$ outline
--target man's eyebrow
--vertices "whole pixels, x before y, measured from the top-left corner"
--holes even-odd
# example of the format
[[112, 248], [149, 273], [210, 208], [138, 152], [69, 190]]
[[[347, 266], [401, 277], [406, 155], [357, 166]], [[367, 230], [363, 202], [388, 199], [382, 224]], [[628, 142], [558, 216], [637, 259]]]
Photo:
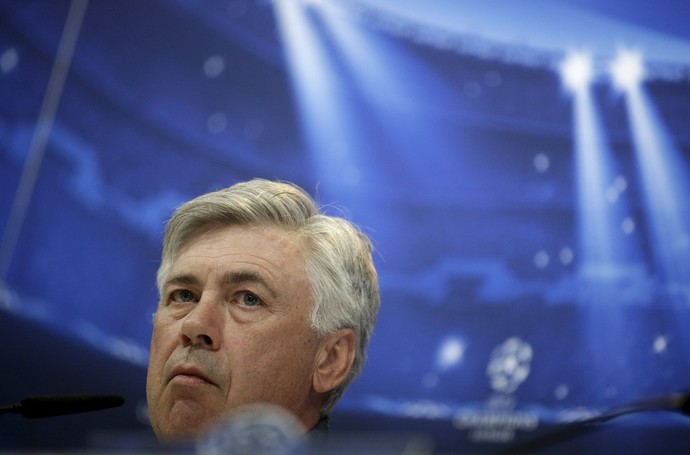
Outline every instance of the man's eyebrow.
[[172, 276], [165, 281], [165, 287], [172, 285], [179, 285], [196, 286], [199, 284], [199, 280], [193, 275], [189, 274], [178, 274]]
[[259, 273], [252, 271], [235, 271], [231, 272], [226, 272], [223, 277], [223, 283], [227, 285], [233, 285], [245, 283], [257, 283], [266, 289], [273, 297], [277, 296], [275, 289], [269, 285], [265, 278]]

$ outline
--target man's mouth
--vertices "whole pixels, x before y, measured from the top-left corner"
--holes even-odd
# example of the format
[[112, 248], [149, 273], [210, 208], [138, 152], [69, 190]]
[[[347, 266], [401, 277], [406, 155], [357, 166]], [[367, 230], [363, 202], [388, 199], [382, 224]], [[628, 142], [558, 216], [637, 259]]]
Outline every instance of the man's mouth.
[[174, 368], [171, 373], [169, 380], [170, 384], [186, 385], [191, 386], [207, 384], [212, 385], [216, 385], [199, 367], [181, 365]]

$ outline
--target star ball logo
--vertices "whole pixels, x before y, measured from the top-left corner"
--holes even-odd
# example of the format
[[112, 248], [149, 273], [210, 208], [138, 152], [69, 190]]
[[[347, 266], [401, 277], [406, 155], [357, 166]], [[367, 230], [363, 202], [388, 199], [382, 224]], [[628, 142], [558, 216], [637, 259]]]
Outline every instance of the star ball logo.
[[516, 337], [511, 337], [495, 348], [492, 353], [486, 371], [490, 381], [491, 388], [496, 392], [509, 394], [515, 391], [529, 376], [533, 354], [531, 345]]
[[539, 426], [539, 418], [536, 413], [516, 409], [516, 399], [511, 395], [529, 377], [533, 355], [533, 350], [531, 345], [517, 337], [510, 337], [493, 349], [486, 370], [491, 389], [495, 392], [483, 409], [467, 409], [459, 411], [454, 417], [453, 424], [458, 430], [467, 430], [469, 439], [475, 442], [506, 443], [513, 441], [517, 432], [532, 432]]

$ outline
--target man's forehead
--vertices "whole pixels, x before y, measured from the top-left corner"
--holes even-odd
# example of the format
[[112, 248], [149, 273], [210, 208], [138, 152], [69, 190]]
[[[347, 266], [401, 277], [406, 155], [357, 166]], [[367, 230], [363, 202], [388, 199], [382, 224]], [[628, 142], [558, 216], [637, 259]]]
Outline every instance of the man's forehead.
[[271, 249], [278, 245], [286, 247], [295, 247], [300, 250], [304, 247], [301, 240], [301, 236], [294, 232], [278, 226], [268, 225], [239, 225], [217, 226], [212, 225], [198, 229], [188, 237], [180, 249], [180, 252], [200, 243], [209, 242], [219, 242], [229, 245], [240, 245], [246, 243], [254, 244], [259, 246], [266, 245], [267, 240], [272, 244], [265, 249]]
[[215, 227], [198, 232], [189, 238], [175, 256], [172, 262], [171, 273], [180, 272], [196, 265], [201, 261], [209, 259], [233, 268], [225, 273], [236, 273], [234, 269], [241, 269], [242, 273], [267, 272], [272, 275], [277, 273], [290, 274], [286, 268], [294, 269], [300, 268], [304, 261], [304, 244], [299, 236], [295, 233], [278, 227], [268, 226], [238, 226]]

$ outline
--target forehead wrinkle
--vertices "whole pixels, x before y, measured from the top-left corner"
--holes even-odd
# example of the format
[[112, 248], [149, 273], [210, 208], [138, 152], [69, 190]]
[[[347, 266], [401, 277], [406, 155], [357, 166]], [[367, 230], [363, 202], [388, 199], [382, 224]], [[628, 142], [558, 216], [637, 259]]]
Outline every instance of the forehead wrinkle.
[[204, 254], [206, 253], [192, 254], [186, 253], [181, 263], [181, 267], [188, 267], [193, 264], [186, 264], [188, 260], [204, 259], [221, 260], [231, 258], [230, 262], [223, 264], [222, 262], [217, 264], [229, 269], [238, 266], [245, 266], [253, 269], [258, 268], [266, 275], [275, 281], [274, 271], [283, 270], [286, 259], [284, 256], [278, 256], [273, 260], [261, 254], [257, 254], [250, 251], [240, 251], [222, 252], [220, 248], [214, 248], [210, 247], [207, 249], [215, 254]]

